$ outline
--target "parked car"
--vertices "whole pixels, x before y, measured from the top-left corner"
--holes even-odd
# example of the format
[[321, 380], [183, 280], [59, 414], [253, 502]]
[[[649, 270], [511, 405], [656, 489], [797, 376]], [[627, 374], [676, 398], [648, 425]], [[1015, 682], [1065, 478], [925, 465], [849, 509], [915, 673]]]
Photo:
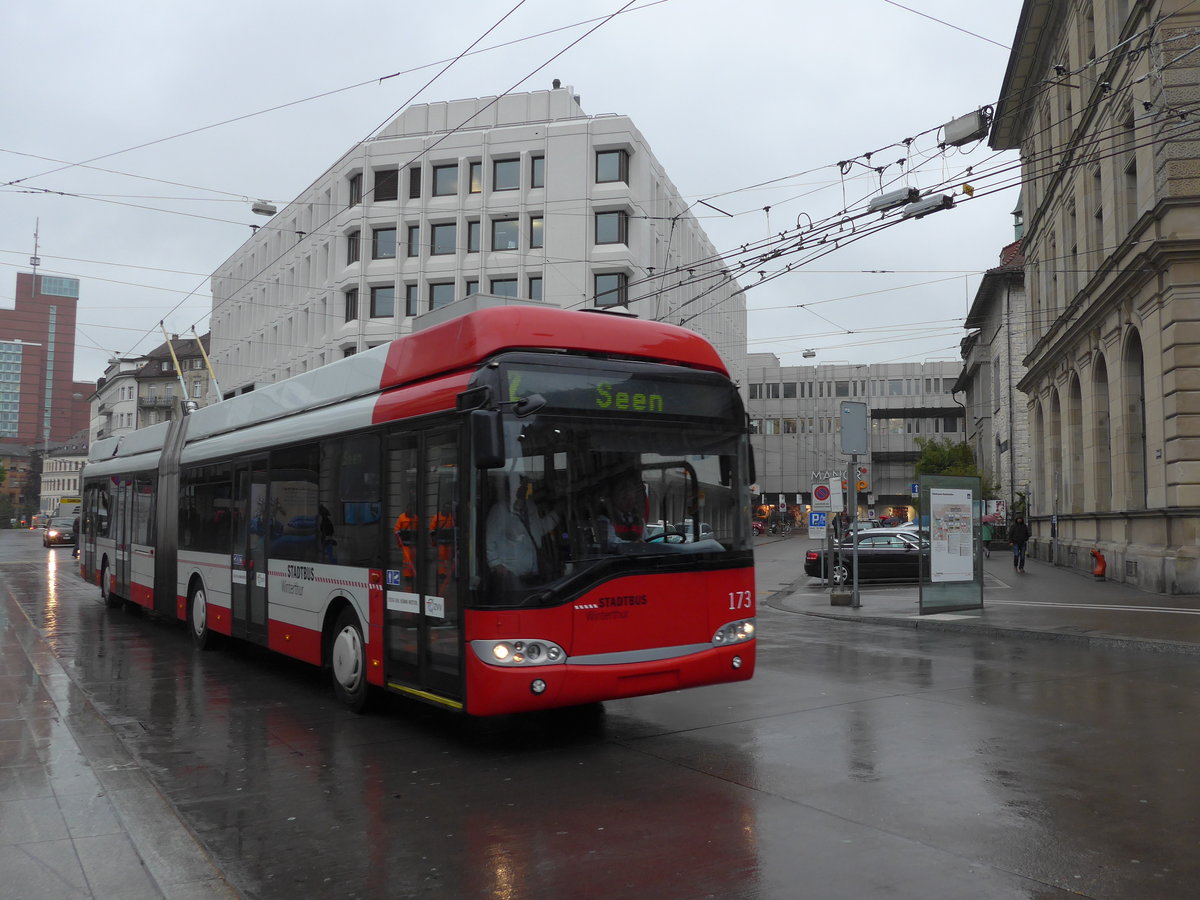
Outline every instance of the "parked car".
[[77, 542], [74, 527], [74, 519], [69, 517], [63, 518], [51, 518], [43, 530], [42, 535], [43, 546], [48, 547], [58, 545], [73, 545]]
[[[872, 529], [855, 535], [858, 545], [858, 576], [860, 581], [918, 581], [920, 577], [921, 558], [928, 554], [929, 543], [915, 532], [896, 529]], [[853, 579], [854, 543], [847, 538], [831, 551], [827, 548], [808, 550], [805, 559], [805, 573], [811, 577], [821, 577], [823, 573], [835, 586], [847, 583]]]

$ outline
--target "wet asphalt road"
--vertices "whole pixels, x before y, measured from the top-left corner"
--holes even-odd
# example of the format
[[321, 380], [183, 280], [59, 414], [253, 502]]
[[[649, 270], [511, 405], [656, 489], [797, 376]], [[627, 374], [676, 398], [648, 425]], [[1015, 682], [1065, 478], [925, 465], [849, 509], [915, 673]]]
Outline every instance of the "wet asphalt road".
[[[196, 653], [183, 628], [123, 610], [104, 610], [96, 589], [79, 580], [68, 549], [47, 550], [28, 532], [0, 532], [0, 578], [6, 585], [237, 888], [253, 898], [410, 897], [898, 898], [1009, 897], [1177, 898], [1196, 895], [1200, 833], [1200, 664], [1192, 657], [1089, 650], [1056, 642], [997, 639], [837, 622], [760, 608], [760, 667], [750, 683], [615, 702], [596, 709], [474, 723], [395, 698], [366, 718], [341, 711], [319, 672], [251, 648]], [[759, 539], [759, 600], [792, 581], [803, 559], [800, 540]]]

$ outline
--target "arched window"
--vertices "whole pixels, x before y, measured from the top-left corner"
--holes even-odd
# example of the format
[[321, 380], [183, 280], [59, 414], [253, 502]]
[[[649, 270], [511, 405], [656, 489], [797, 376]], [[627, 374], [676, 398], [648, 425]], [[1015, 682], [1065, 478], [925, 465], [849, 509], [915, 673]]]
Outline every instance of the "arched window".
[[1047, 474], [1046, 490], [1043, 494], [1043, 499], [1048, 502], [1042, 505], [1042, 512], [1058, 513], [1064, 509], [1063, 451], [1062, 444], [1062, 406], [1057, 388], [1052, 388], [1050, 394], [1046, 441], [1045, 463]]
[[1094, 508], [1098, 510], [1110, 510], [1112, 506], [1111, 418], [1108, 374], [1105, 358], [1098, 354], [1093, 365], [1092, 392], [1092, 419], [1094, 454], [1093, 477]]
[[1084, 509], [1084, 438], [1081, 385], [1077, 375], [1072, 375], [1068, 388], [1067, 403], [1067, 432], [1069, 456], [1066, 475], [1068, 487], [1064, 509], [1072, 513], [1081, 513]]
[[1147, 504], [1145, 398], [1143, 356], [1140, 335], [1136, 329], [1132, 329], [1126, 339], [1123, 355], [1121, 376], [1123, 421], [1122, 426], [1124, 437], [1123, 447], [1126, 493], [1126, 509], [1144, 509]]
[[1029, 513], [1040, 512], [1049, 506], [1044, 500], [1045, 494], [1047, 464], [1045, 456], [1045, 431], [1043, 409], [1040, 402], [1035, 402], [1032, 419], [1032, 462], [1033, 492], [1032, 504], [1029, 509]]

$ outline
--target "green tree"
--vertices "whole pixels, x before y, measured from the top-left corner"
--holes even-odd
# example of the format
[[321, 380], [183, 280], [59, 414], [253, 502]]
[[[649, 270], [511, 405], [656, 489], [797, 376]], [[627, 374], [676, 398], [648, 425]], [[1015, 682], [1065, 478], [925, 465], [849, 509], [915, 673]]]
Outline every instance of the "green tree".
[[916, 443], [921, 452], [915, 467], [916, 475], [974, 476], [981, 478], [981, 490], [983, 498], [994, 498], [998, 496], [998, 485], [982, 471], [977, 466], [971, 446], [964, 442], [956, 442], [944, 437], [939, 439], [935, 438], [916, 438]]

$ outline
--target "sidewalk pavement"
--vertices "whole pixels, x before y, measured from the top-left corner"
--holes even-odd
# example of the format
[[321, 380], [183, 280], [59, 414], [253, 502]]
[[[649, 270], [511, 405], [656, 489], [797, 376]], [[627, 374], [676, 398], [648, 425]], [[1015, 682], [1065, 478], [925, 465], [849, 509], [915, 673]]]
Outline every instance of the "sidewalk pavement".
[[172, 900], [234, 900], [238, 895], [137, 763], [128, 754], [117, 735], [66, 672], [49, 643], [30, 622], [5, 585], [0, 585], [0, 897], [35, 900], [168, 898]]
[[1200, 595], [1155, 595], [1118, 582], [1096, 580], [1093, 576], [1029, 558], [1024, 575], [1015, 572], [1010, 552], [994, 550], [984, 562], [983, 609], [919, 615], [919, 586], [913, 585], [860, 584], [860, 607], [831, 606], [829, 585], [805, 576], [767, 601], [775, 609], [834, 619], [979, 634], [1068, 641], [1089, 646], [1200, 655]]

